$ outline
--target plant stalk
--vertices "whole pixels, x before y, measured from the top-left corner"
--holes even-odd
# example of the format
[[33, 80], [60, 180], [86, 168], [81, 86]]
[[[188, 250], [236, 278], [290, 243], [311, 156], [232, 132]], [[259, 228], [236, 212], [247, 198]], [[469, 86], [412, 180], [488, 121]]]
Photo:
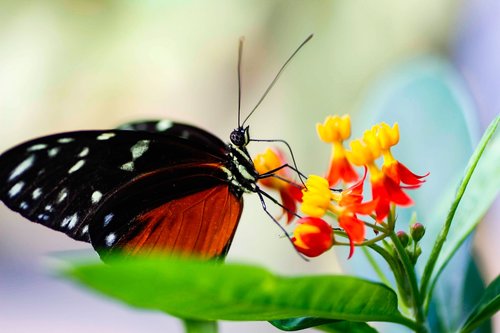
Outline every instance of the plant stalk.
[[194, 320], [192, 319], [183, 319], [183, 321], [185, 329], [185, 333], [216, 333], [218, 332], [218, 328], [217, 321]]

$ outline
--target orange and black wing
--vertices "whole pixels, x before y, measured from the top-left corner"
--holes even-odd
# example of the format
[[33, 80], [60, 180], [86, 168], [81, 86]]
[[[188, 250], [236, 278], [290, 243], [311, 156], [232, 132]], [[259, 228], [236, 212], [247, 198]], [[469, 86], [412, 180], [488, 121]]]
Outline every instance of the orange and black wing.
[[91, 243], [104, 260], [108, 255], [118, 252], [132, 255], [137, 254], [147, 255], [151, 253], [171, 254], [190, 254], [206, 257], [222, 256], [228, 251], [240, 217], [243, 206], [242, 196], [234, 192], [227, 180], [227, 175], [218, 163], [182, 165], [163, 169], [140, 176], [118, 189], [116, 193], [104, 200], [95, 215], [93, 223], [89, 224], [89, 231]]

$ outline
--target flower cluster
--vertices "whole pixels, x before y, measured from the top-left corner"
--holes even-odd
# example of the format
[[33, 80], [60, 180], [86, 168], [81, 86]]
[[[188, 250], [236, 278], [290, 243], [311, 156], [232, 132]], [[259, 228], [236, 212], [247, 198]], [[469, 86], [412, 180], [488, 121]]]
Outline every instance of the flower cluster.
[[[296, 202], [301, 202], [301, 209], [305, 216], [299, 218], [291, 239], [297, 250], [307, 256], [312, 257], [317, 256], [328, 250], [335, 244], [344, 244], [335, 240], [334, 233], [348, 238], [350, 249], [349, 258], [353, 254], [355, 244], [366, 244], [366, 227], [374, 228], [376, 234], [381, 229], [393, 227], [394, 216], [389, 213], [398, 206], [407, 207], [414, 203], [405, 191], [420, 187], [428, 174], [421, 176], [413, 173], [393, 156], [391, 150], [399, 141], [399, 128], [396, 122], [392, 127], [385, 123], [381, 123], [364, 132], [363, 136], [350, 142], [348, 150], [343, 144], [351, 136], [350, 116], [328, 116], [323, 124], [317, 124], [318, 137], [324, 142], [331, 144], [332, 150], [328, 169], [324, 177], [316, 175], [309, 176], [302, 190], [302, 196], [297, 193], [301, 186], [291, 180], [288, 174], [289, 170], [281, 169], [276, 177], [262, 178], [261, 183], [280, 192], [284, 209], [287, 214], [287, 223], [291, 222], [296, 214]], [[254, 162], [257, 170], [261, 174], [277, 168], [285, 163], [281, 153], [268, 149], [264, 154], [258, 155]], [[371, 192], [368, 200], [364, 198], [364, 188], [368, 178], [370, 184]], [[341, 229], [336, 229], [324, 219], [326, 215], [335, 220]], [[356, 167], [364, 172], [361, 176], [356, 171]], [[341, 184], [344, 189], [333, 189]], [[377, 162], [382, 158], [381, 167]], [[372, 223], [366, 221], [366, 219], [373, 219]]]

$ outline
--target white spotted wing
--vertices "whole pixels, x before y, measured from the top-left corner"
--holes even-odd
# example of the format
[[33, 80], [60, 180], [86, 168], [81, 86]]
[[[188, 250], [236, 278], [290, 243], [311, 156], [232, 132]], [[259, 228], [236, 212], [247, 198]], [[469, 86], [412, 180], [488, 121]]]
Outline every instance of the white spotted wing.
[[[134, 205], [130, 198], [123, 198], [116, 194], [131, 184], [141, 184], [137, 180], [164, 169], [179, 170], [201, 162], [220, 164], [224, 161], [225, 145], [219, 139], [205, 131], [192, 126], [164, 121], [148, 121], [128, 124], [116, 130], [68, 132], [44, 137], [29, 141], [13, 148], [0, 155], [0, 199], [10, 208], [32, 221], [62, 232], [77, 240], [89, 241], [89, 229], [96, 219], [96, 213], [99, 212], [99, 224], [114, 223], [118, 219], [112, 214], [133, 218], [126, 205], [119, 205], [122, 201], [128, 205]], [[105, 202], [126, 211], [116, 212], [108, 212], [106, 216], [102, 216], [101, 206]], [[156, 194], [161, 195], [161, 189], [156, 186], [152, 192], [142, 187], [143, 197], [149, 200]], [[129, 207], [133, 214], [141, 213], [141, 196], [135, 195], [136, 207]], [[106, 234], [103, 242], [114, 243], [113, 234]], [[174, 198], [176, 194], [170, 194], [167, 198]]]

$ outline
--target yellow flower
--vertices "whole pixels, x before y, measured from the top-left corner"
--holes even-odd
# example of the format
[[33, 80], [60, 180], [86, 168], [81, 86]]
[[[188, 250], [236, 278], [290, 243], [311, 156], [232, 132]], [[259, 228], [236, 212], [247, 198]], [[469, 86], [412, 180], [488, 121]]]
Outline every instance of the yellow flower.
[[301, 209], [306, 215], [314, 217], [321, 217], [325, 214], [328, 209], [330, 205], [330, 200], [332, 199], [332, 195], [330, 190], [328, 181], [324, 178], [316, 175], [312, 175], [307, 178], [306, 184], [306, 188], [302, 190], [303, 195]]
[[399, 141], [399, 128], [398, 123], [394, 123], [392, 128], [386, 123], [383, 122], [378, 125], [377, 137], [382, 150], [387, 150], [396, 145]]
[[327, 143], [341, 142], [349, 138], [351, 133], [350, 132], [351, 128], [350, 121], [350, 116], [346, 114], [341, 117], [337, 115], [332, 116], [328, 116], [323, 124], [319, 123], [317, 125], [317, 133], [321, 140]]
[[349, 138], [351, 133], [350, 120], [349, 115], [340, 116], [334, 115], [336, 116], [328, 116], [323, 124], [319, 123], [317, 125], [317, 131], [318, 135], [322, 141], [332, 144], [332, 152], [326, 177], [330, 185], [333, 186], [337, 184], [339, 180], [341, 180], [347, 183], [355, 182], [358, 178], [357, 174], [347, 159], [346, 160], [345, 151], [343, 145], [343, 141]]

